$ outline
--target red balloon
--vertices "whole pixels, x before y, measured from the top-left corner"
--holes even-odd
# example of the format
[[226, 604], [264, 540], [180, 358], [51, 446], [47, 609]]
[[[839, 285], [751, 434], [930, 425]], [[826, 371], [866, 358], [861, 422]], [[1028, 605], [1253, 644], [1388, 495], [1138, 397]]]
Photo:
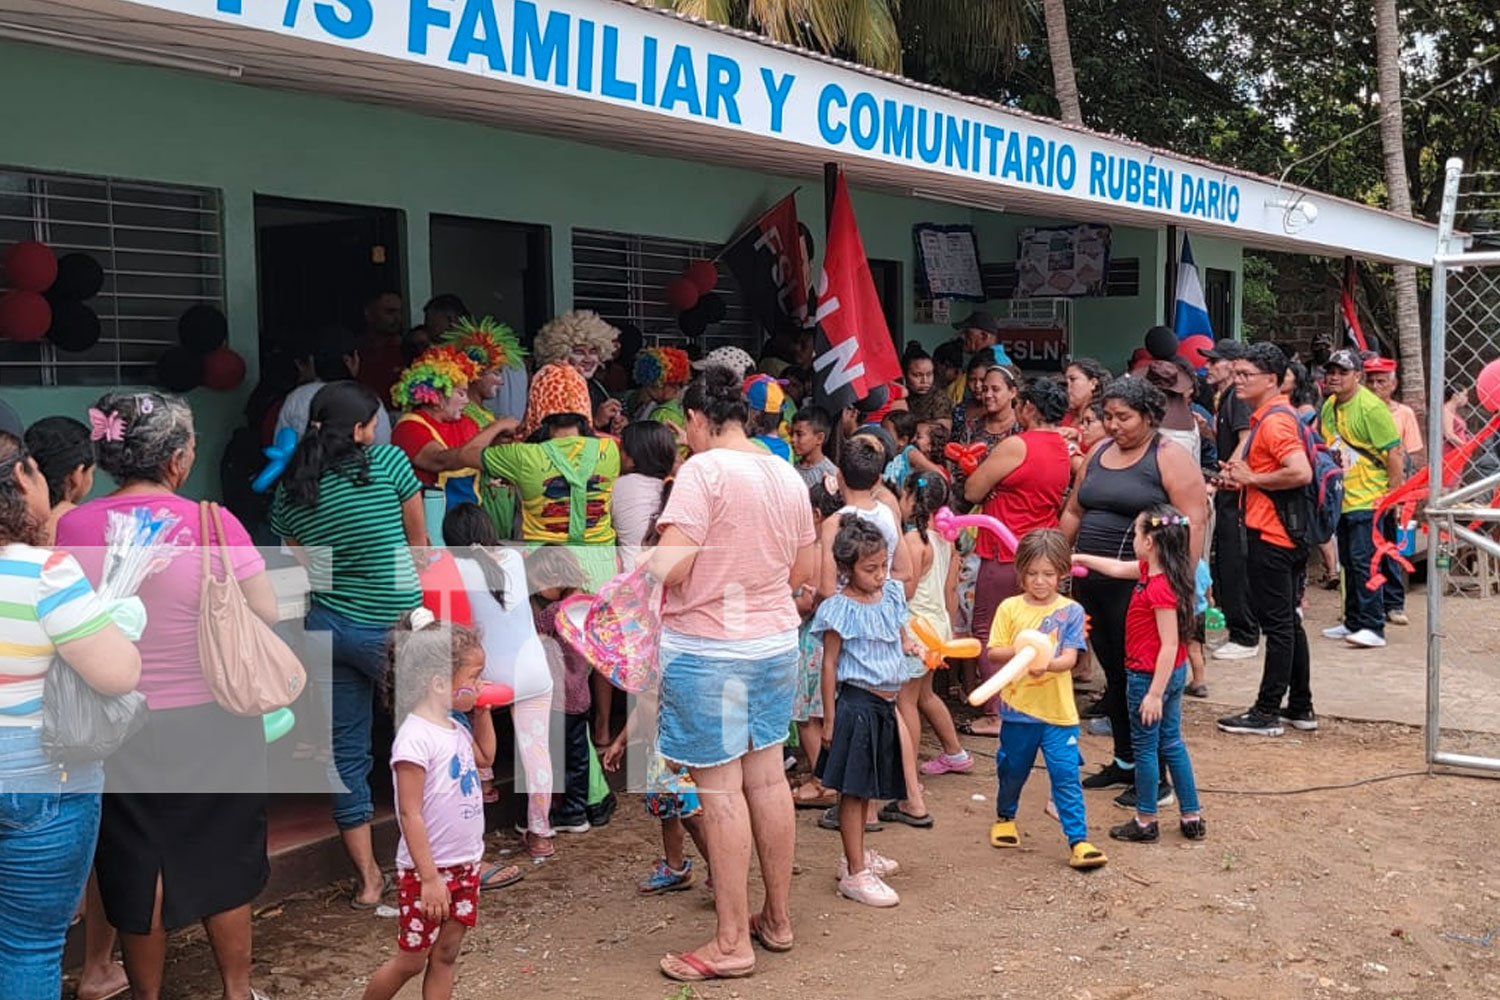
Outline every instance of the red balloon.
[[203, 384], [208, 387], [220, 391], [232, 389], [241, 384], [246, 374], [246, 363], [238, 353], [225, 346], [221, 346], [203, 357]]
[[512, 704], [515, 700], [513, 688], [507, 685], [490, 682], [483, 682], [474, 702], [476, 708], [501, 707]]
[[691, 309], [696, 305], [700, 297], [699, 288], [687, 277], [678, 277], [669, 282], [665, 289], [665, 299], [674, 311], [681, 313]]
[[700, 260], [693, 263], [686, 272], [686, 276], [693, 284], [700, 294], [706, 294], [714, 290], [717, 284], [719, 276], [716, 265], [710, 260]]
[[8, 283], [13, 289], [39, 293], [47, 291], [55, 281], [58, 273], [58, 262], [54, 253], [48, 246], [36, 241], [24, 241], [11, 246], [5, 253], [3, 263]]
[[1183, 339], [1179, 345], [1179, 353], [1184, 358], [1197, 370], [1207, 366], [1209, 360], [1202, 356], [1202, 351], [1213, 348], [1213, 340], [1205, 335], [1199, 334]]
[[26, 290], [14, 290], [0, 295], [0, 335], [16, 341], [36, 341], [43, 337], [51, 326], [52, 318], [51, 306], [43, 296], [37, 292]]
[[1500, 359], [1490, 361], [1484, 367], [1476, 380], [1475, 387], [1475, 394], [1479, 402], [1488, 410], [1493, 413], [1500, 413]]

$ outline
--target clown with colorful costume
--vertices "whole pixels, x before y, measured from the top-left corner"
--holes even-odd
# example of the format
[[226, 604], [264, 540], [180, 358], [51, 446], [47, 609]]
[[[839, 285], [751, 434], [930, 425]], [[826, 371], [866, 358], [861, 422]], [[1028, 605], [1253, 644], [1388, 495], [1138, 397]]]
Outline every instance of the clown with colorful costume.
[[481, 498], [481, 476], [476, 468], [453, 468], [453, 458], [463, 446], [478, 437], [485, 444], [514, 429], [515, 420], [494, 419], [483, 428], [465, 411], [469, 404], [469, 386], [482, 374], [479, 367], [466, 352], [452, 346], [437, 346], [419, 355], [391, 388], [391, 397], [404, 412], [393, 428], [391, 441], [408, 455], [418, 479], [426, 486], [442, 489], [446, 508], [465, 502], [479, 503]]
[[667, 424], [681, 431], [686, 427], [686, 416], [681, 401], [683, 389], [692, 379], [691, 359], [683, 349], [662, 346], [642, 349], [637, 355], [633, 367], [633, 381], [640, 386], [632, 419], [636, 421], [653, 420]]

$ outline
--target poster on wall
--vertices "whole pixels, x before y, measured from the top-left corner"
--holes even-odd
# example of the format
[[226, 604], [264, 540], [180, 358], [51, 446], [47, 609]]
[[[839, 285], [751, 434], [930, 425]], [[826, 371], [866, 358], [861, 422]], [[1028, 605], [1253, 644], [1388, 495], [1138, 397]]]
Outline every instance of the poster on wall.
[[918, 256], [919, 299], [943, 299], [981, 302], [986, 301], [975, 234], [972, 226], [922, 223], [912, 227]]
[[1029, 227], [1019, 231], [1016, 263], [1017, 281], [1014, 298], [1101, 296], [1106, 295], [1111, 243], [1111, 228], [1107, 225], [1084, 224], [1070, 227]]

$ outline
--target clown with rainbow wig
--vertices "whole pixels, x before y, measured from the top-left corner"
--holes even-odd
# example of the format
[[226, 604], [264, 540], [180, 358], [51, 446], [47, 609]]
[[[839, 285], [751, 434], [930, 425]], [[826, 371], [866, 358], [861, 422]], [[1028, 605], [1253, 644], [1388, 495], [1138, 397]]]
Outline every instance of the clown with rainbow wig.
[[467, 356], [479, 371], [468, 386], [469, 401], [463, 412], [481, 428], [488, 426], [496, 417], [484, 405], [496, 396], [505, 379], [505, 368], [520, 368], [526, 354], [514, 332], [508, 325], [487, 316], [477, 321], [462, 316], [441, 339], [441, 346], [454, 348]]
[[430, 348], [419, 355], [402, 373], [391, 389], [391, 398], [404, 412], [392, 429], [392, 442], [408, 455], [418, 479], [426, 486], [443, 490], [446, 508], [465, 502], [481, 503], [480, 476], [476, 468], [452, 469], [452, 459], [465, 444], [478, 437], [487, 443], [515, 428], [515, 420], [495, 419], [483, 428], [466, 411], [470, 401], [469, 388], [482, 374], [480, 367], [466, 351], [447, 345]]
[[637, 353], [633, 367], [633, 379], [639, 387], [633, 420], [655, 420], [683, 430], [686, 425], [686, 418], [681, 401], [682, 392], [692, 378], [692, 370], [689, 356], [683, 349], [666, 346], [644, 348]]

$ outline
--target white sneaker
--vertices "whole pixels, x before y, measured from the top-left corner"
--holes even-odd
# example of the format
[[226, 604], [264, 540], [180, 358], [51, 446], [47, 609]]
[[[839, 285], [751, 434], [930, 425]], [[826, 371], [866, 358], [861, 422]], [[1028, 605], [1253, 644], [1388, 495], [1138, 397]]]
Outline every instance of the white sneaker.
[[[897, 861], [885, 857], [868, 848], [864, 853], [865, 866], [878, 877], [883, 879], [899, 872], [900, 866]], [[841, 856], [836, 877], [841, 881], [849, 877], [847, 858]]]
[[1405, 626], [1410, 624], [1410, 620], [1407, 614], [1404, 610], [1397, 609], [1386, 612], [1386, 620], [1389, 624]]
[[871, 906], [884, 908], [896, 906], [899, 902], [899, 895], [882, 881], [874, 872], [867, 868], [860, 872], [841, 878], [838, 885], [838, 892], [846, 898]]
[[1231, 641], [1222, 644], [1213, 651], [1212, 658], [1216, 660], [1240, 660], [1253, 658], [1259, 654], [1259, 646], [1247, 646]]
[[1384, 647], [1388, 644], [1385, 638], [1368, 629], [1363, 629], [1344, 637], [1347, 643], [1354, 646], [1364, 648], [1379, 648]]
[[1322, 634], [1325, 638], [1337, 640], [1349, 637], [1353, 632], [1341, 623], [1332, 627], [1322, 630]]

